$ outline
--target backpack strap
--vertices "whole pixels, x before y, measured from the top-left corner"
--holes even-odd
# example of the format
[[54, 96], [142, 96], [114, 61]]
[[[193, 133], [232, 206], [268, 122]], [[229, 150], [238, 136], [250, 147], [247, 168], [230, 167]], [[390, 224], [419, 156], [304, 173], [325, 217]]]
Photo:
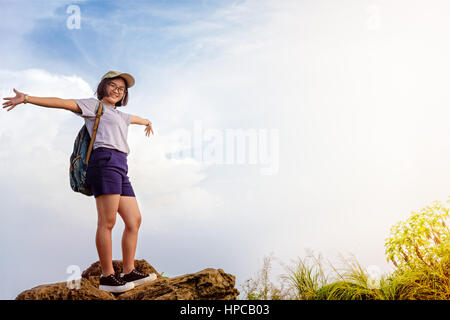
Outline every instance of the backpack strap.
[[85, 163], [88, 164], [88, 163], [92, 150], [96, 135], [99, 123], [100, 118], [103, 113], [103, 105], [101, 101], [99, 101], [98, 104], [98, 108], [96, 116], [91, 139], [86, 157]]

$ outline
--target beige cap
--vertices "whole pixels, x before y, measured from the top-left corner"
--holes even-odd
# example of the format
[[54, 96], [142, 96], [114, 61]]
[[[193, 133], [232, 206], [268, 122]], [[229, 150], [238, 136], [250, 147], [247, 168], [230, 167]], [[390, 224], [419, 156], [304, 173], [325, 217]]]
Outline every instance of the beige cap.
[[113, 78], [119, 76], [123, 77], [126, 81], [127, 85], [127, 89], [128, 88], [132, 87], [135, 83], [135, 79], [130, 74], [126, 73], [122, 73], [118, 71], [110, 70], [102, 77], [102, 80], [106, 78]]

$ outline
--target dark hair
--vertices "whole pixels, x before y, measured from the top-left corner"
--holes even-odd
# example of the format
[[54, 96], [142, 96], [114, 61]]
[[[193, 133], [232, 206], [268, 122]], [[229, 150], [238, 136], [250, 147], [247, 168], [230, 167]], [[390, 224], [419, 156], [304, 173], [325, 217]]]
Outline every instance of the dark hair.
[[118, 107], [122, 106], [126, 106], [128, 101], [128, 86], [127, 81], [122, 77], [118, 76], [113, 78], [108, 78], [102, 79], [97, 88], [96, 94], [98, 99], [101, 100], [106, 96], [107, 96], [107, 93], [106, 86], [114, 79], [120, 78], [124, 80], [126, 86], [123, 98], [114, 105]]

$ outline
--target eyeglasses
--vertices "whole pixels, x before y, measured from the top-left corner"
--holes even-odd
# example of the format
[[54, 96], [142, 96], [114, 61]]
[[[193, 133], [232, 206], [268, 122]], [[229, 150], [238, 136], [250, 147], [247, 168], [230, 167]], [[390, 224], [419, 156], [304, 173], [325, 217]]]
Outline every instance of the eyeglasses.
[[114, 92], [117, 88], [119, 90], [117, 91], [121, 94], [125, 92], [125, 87], [118, 87], [114, 82], [110, 82], [109, 85], [112, 89]]

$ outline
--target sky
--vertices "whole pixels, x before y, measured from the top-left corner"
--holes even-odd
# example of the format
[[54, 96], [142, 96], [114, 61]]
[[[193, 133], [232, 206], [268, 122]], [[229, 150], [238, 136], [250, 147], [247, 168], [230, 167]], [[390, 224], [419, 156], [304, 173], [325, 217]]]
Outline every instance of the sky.
[[[111, 69], [129, 73], [136, 78], [127, 106], [120, 110], [152, 120], [155, 136], [145, 137], [144, 126], [129, 126], [129, 175], [143, 216], [135, 259], [145, 259], [160, 272], [170, 277], [199, 271], [210, 266], [235, 275], [238, 290], [247, 279], [256, 277], [265, 256], [276, 256], [272, 281], [285, 272], [284, 266], [313, 252], [338, 265], [340, 256], [353, 256], [365, 267], [376, 266], [386, 274], [394, 269], [385, 259], [384, 244], [391, 226], [437, 200], [445, 203], [450, 193], [449, 164], [450, 41], [447, 36], [449, 4], [445, 1], [313, 0], [83, 1], [24, 1], [0, 0], [3, 14], [0, 24], [2, 47], [0, 54], [0, 93], [2, 98], [14, 96], [13, 88], [35, 97], [92, 98], [101, 76]], [[84, 120], [68, 111], [21, 104], [11, 111], [0, 110], [0, 189], [1, 211], [0, 235], [1, 273], [18, 275], [2, 280], [0, 299], [14, 299], [20, 292], [41, 284], [67, 281], [74, 264], [82, 271], [98, 260], [95, 242], [97, 215], [94, 198], [73, 192], [69, 186], [69, 160], [77, 134]], [[121, 236], [125, 225], [118, 218], [113, 231], [113, 259], [121, 260]]]

